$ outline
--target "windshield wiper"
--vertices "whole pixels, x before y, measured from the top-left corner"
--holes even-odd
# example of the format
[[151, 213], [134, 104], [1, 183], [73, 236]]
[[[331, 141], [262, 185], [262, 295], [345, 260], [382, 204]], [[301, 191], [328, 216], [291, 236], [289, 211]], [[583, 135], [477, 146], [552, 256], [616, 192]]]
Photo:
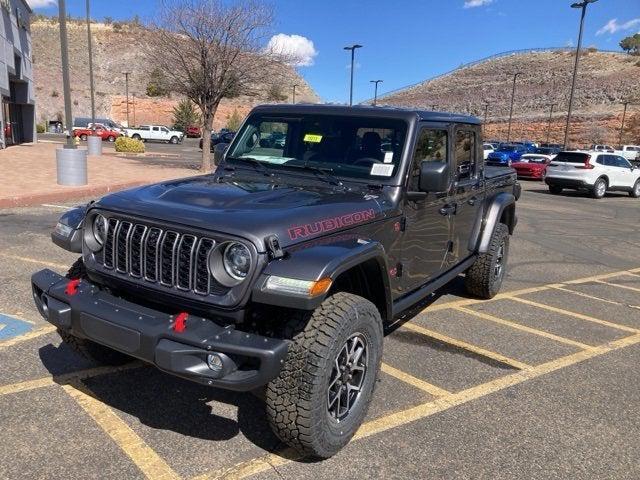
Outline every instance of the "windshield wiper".
[[325, 168], [312, 166], [304, 164], [303, 165], [291, 164], [284, 164], [283, 166], [287, 168], [294, 168], [311, 171], [324, 180], [331, 184], [338, 186], [342, 186], [342, 182], [340, 181], [338, 177], [333, 174], [334, 170], [330, 168]]
[[243, 162], [253, 166], [255, 170], [264, 173], [265, 175], [272, 176], [273, 174], [265, 164], [265, 163], [251, 157], [227, 157], [227, 160]]

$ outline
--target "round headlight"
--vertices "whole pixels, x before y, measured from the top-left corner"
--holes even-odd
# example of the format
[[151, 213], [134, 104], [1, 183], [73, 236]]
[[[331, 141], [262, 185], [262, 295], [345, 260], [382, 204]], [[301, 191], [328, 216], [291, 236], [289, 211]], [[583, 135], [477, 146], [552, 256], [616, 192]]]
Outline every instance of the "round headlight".
[[102, 215], [99, 214], [94, 217], [92, 224], [92, 232], [95, 239], [98, 244], [102, 246], [106, 239], [107, 229], [108, 227], [106, 218]]
[[228, 244], [224, 251], [223, 258], [224, 267], [229, 276], [240, 281], [245, 279], [251, 267], [251, 256], [250, 252], [246, 246], [240, 243], [235, 242]]

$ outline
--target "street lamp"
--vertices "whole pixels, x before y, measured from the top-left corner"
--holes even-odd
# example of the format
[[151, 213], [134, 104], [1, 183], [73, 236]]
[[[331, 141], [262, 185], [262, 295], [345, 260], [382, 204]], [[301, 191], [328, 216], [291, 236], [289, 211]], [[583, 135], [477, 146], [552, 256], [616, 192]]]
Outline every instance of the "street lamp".
[[588, 4], [596, 2], [598, 0], [584, 0], [581, 2], [576, 2], [571, 5], [572, 8], [581, 8], [581, 16], [575, 62], [571, 87], [569, 101], [565, 130], [564, 143], [564, 149], [567, 149], [569, 129], [571, 118], [576, 79], [579, 63], [581, 45], [582, 41], [584, 21]]
[[91, 109], [92, 123], [94, 130], [95, 128], [95, 107], [94, 84], [93, 68], [92, 49], [92, 38], [91, 34], [90, 11], [90, 0], [86, 0], [86, 20], [87, 26], [88, 44], [89, 66], [90, 88]]
[[130, 126], [129, 121], [129, 101], [128, 86], [128, 82], [129, 76], [131, 72], [125, 71], [126, 72], [122, 72], [125, 76], [125, 84], [126, 104], [126, 108], [127, 128], [131, 127]]
[[350, 84], [350, 89], [349, 106], [353, 106], [353, 86], [354, 72], [354, 68], [355, 50], [364, 46], [357, 44], [353, 45], [344, 47], [344, 51], [345, 50], [351, 51], [351, 61]]
[[133, 126], [136, 126], [136, 112], [135, 95], [136, 95], [135, 92], [132, 92], [132, 98], [133, 116]]
[[522, 74], [522, 72], [517, 72], [513, 74], [513, 83], [511, 101], [510, 112], [509, 117], [508, 128], [507, 139], [507, 143], [509, 143], [510, 139], [513, 111], [515, 94], [516, 84], [516, 80], [518, 76]]
[[554, 107], [558, 104], [554, 103], [547, 104], [550, 108], [550, 112], [548, 122], [546, 140], [547, 145], [549, 144], [550, 138], [550, 133], [552, 118]]
[[632, 102], [626, 101], [623, 103], [624, 107], [621, 126], [619, 136], [619, 145], [622, 146], [623, 133], [626, 115], [628, 103], [629, 104]]
[[295, 104], [296, 102], [296, 87], [299, 85], [295, 84], [291, 87], [293, 87], [293, 92], [292, 103]]
[[374, 83], [374, 95], [373, 106], [375, 106], [377, 102], [377, 98], [378, 84], [383, 82], [383, 80], [370, 80], [370, 83]]

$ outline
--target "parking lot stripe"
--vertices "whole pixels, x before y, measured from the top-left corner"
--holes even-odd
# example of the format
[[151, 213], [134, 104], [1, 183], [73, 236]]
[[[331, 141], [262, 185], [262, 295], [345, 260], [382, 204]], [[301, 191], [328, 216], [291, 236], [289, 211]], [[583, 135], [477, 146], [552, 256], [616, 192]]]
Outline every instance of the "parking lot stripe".
[[16, 255], [5, 253], [0, 253], [0, 256], [5, 258], [17, 260], [29, 263], [33, 263], [42, 265], [57, 269], [68, 270], [69, 266], [50, 262], [43, 261], [38, 259]]
[[399, 328], [404, 328], [440, 341], [484, 357], [492, 359], [499, 362], [521, 370], [530, 369], [532, 366], [514, 359], [509, 358], [498, 353], [487, 350], [482, 348], [431, 330], [412, 323], [405, 323]]
[[[363, 424], [352, 440], [357, 441], [382, 432], [405, 425], [502, 390], [573, 365], [577, 364], [604, 354], [640, 343], [640, 334], [636, 334], [595, 347], [589, 350], [585, 350], [541, 364], [528, 370], [523, 370], [465, 390], [413, 407], [372, 420]], [[282, 456], [272, 453], [238, 464], [233, 467], [218, 471], [213, 471], [197, 476], [192, 480], [231, 479], [243, 479], [302, 458], [300, 455], [288, 458], [291, 454], [291, 449], [286, 449]]]
[[100, 427], [128, 456], [147, 478], [158, 479], [179, 479], [177, 473], [138, 435], [108, 406], [96, 398], [94, 394], [83, 384], [78, 379], [62, 387], [78, 404]]
[[0, 350], [28, 340], [29, 340], [54, 332], [56, 329], [56, 327], [52, 325], [47, 325], [33, 331], [4, 341], [0, 341]]
[[52, 377], [45, 377], [34, 380], [27, 381], [1, 386], [0, 387], [0, 396], [17, 393], [21, 392], [45, 387], [57, 384], [54, 382]]
[[513, 321], [506, 320], [484, 313], [461, 307], [459, 307], [454, 309], [456, 310], [480, 318], [515, 329], [549, 339], [561, 343], [576, 347], [582, 349], [592, 349], [593, 347], [589, 345], [550, 333], [513, 322]]
[[590, 295], [585, 293], [573, 290], [556, 285], [550, 288], [552, 288], [569, 293], [579, 296], [599, 301], [616, 305], [624, 305], [619, 302], [595, 296]]
[[621, 330], [634, 333], [640, 333], [640, 330], [631, 327], [599, 319], [578, 313], [547, 305], [513, 296], [511, 299], [527, 305], [551, 311], [565, 315], [577, 318], [594, 323]]
[[608, 282], [599, 280], [595, 282], [602, 284], [614, 287], [625, 289], [636, 292], [640, 292], [640, 288], [633, 287], [625, 285]]
[[403, 382], [413, 386], [433, 396], [439, 397], [449, 395], [452, 393], [441, 388], [424, 381], [409, 374], [393, 367], [383, 362], [381, 366], [381, 371]]

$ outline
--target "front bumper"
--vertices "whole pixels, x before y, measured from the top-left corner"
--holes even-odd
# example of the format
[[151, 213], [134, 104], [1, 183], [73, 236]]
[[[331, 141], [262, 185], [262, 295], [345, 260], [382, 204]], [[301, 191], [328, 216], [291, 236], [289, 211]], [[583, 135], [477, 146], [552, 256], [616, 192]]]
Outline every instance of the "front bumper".
[[[85, 280], [80, 282], [75, 293], [66, 290], [70, 280], [46, 268], [32, 275], [32, 288], [34, 301], [41, 315], [56, 327], [70, 331], [73, 335], [91, 340], [152, 364], [164, 371], [202, 384], [238, 391], [248, 391], [266, 384], [278, 375], [287, 353], [288, 341], [271, 338], [236, 330], [233, 325], [221, 326], [205, 318], [189, 315], [186, 322], [186, 329], [180, 333], [173, 331], [175, 316], [148, 308], [114, 296]], [[207, 356], [216, 352], [223, 361], [223, 369], [216, 371], [210, 369], [207, 363]]]

